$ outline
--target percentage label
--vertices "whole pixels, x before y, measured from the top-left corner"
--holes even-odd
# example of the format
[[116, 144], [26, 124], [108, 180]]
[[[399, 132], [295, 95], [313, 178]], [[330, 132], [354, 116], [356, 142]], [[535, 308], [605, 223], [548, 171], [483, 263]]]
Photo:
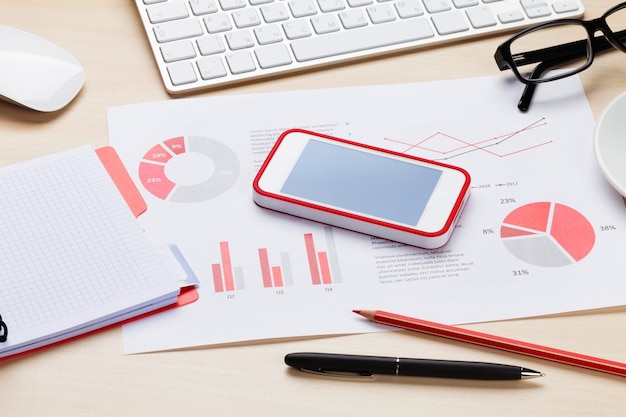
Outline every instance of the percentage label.
[[616, 226], [614, 225], [602, 225], [604, 226], [600, 226], [600, 231], [613, 231], [617, 230]]
[[495, 232], [493, 228], [486, 228], [488, 229], [483, 229], [482, 232], [485, 236], [486, 235], [494, 234]]
[[146, 178], [146, 183], [159, 183], [163, 180], [159, 177], [148, 177], [150, 178]]
[[511, 197], [507, 198], [501, 198], [500, 200], [500, 204], [509, 204], [516, 203], [516, 199], [514, 197]]
[[528, 270], [524, 269], [522, 270], [516, 270], [512, 271], [513, 276], [516, 277], [525, 276], [529, 276], [530, 274], [530, 272]]

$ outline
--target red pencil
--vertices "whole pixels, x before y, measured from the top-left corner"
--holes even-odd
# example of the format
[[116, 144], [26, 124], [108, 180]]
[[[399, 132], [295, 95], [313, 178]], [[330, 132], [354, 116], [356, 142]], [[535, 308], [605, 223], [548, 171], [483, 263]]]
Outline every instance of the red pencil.
[[423, 333], [507, 351], [589, 369], [621, 376], [626, 376], [626, 363], [618, 362], [571, 352], [516, 340], [506, 338], [461, 328], [427, 321], [378, 310], [352, 310], [356, 313], [374, 322]]

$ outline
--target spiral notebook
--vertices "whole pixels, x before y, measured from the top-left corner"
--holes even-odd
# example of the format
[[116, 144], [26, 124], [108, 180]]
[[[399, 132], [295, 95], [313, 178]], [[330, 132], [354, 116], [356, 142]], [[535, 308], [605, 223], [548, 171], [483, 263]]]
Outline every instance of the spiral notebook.
[[147, 239], [132, 209], [93, 148], [85, 146], [0, 169], [0, 314], [3, 325], [0, 341], [0, 358], [32, 350], [89, 332], [176, 303], [180, 288], [163, 258]]

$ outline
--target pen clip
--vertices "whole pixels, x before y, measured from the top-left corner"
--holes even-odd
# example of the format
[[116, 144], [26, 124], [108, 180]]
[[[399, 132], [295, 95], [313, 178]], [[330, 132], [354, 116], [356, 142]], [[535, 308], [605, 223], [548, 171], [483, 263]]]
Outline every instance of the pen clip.
[[370, 380], [374, 378], [374, 374], [370, 372], [364, 372], [352, 371], [354, 372], [346, 371], [329, 371], [321, 369], [313, 369], [299, 368], [301, 371], [321, 376], [328, 376], [340, 378], [360, 379], [363, 380], [367, 379]]

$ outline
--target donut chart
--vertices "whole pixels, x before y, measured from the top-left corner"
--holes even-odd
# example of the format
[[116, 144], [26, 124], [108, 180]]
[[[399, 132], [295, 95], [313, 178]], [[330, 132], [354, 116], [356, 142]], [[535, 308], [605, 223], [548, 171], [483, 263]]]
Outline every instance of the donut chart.
[[222, 194], [234, 185], [240, 173], [240, 163], [234, 151], [223, 143], [210, 138], [198, 136], [181, 136], [168, 139], [155, 145], [145, 153], [139, 165], [138, 173], [140, 181], [146, 190], [159, 199], [176, 202], [189, 203], [198, 202], [212, 199]]
[[587, 256], [593, 248], [595, 243], [595, 233], [592, 225], [582, 214], [572, 208], [565, 205], [553, 202], [538, 202], [519, 207], [508, 214], [502, 222], [500, 230], [500, 236], [505, 246], [511, 254], [523, 261], [537, 266], [548, 267], [558, 267], [577, 263]]

